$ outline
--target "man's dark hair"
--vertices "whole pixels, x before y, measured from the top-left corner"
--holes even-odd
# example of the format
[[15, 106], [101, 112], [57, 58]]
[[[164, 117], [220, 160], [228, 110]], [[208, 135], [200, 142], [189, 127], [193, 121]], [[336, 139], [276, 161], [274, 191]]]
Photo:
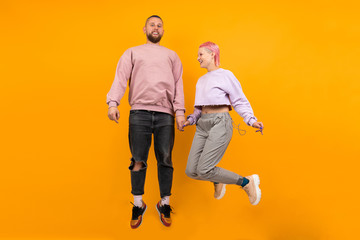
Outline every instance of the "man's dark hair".
[[151, 15], [153, 16], [148, 17], [145, 24], [146, 25], [149, 19], [154, 17], [157, 18], [158, 18], [162, 21], [163, 21], [160, 16], [156, 15]]

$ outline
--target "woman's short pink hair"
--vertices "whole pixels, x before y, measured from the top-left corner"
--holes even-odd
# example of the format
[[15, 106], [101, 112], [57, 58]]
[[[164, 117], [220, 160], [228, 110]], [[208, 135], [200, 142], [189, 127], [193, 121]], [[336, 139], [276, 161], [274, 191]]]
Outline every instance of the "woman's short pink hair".
[[209, 51], [214, 53], [215, 54], [214, 58], [215, 62], [215, 66], [219, 66], [220, 64], [220, 55], [219, 57], [220, 51], [218, 45], [212, 42], [208, 41], [209, 42], [206, 42], [200, 45], [199, 48], [203, 47], [209, 50]]

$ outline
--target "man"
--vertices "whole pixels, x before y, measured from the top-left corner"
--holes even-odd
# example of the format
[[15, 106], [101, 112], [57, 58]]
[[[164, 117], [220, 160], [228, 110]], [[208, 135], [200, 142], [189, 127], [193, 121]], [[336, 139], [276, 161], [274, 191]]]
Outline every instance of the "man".
[[159, 186], [161, 199], [156, 206], [159, 213], [161, 222], [166, 226], [170, 226], [171, 222], [169, 198], [171, 194], [173, 171], [171, 155], [174, 142], [174, 114], [176, 118], [177, 127], [181, 132], [185, 121], [184, 112], [185, 112], [182, 76], [182, 63], [175, 52], [159, 45], [164, 32], [162, 19], [154, 14], [147, 19], [143, 30], [147, 37], [147, 44], [130, 48], [124, 52], [118, 63], [115, 78], [107, 97], [108, 111], [108, 118], [118, 123], [120, 114], [117, 108], [124, 93], [129, 79], [129, 103], [131, 107], [129, 122], [129, 143], [132, 156], [130, 165], [132, 192], [134, 199], [134, 204], [132, 212], [131, 228], [138, 228], [142, 222], [143, 215], [147, 207], [142, 198], [144, 190], [148, 153], [151, 143], [152, 135], [154, 135], [154, 148], [157, 161]]

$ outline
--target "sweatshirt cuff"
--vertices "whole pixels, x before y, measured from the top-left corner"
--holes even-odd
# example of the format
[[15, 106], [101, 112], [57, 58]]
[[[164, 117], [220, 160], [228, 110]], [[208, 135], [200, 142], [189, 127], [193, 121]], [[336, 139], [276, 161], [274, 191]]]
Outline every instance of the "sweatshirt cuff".
[[195, 120], [193, 116], [189, 115], [187, 118], [187, 119], [190, 123], [190, 125], [194, 125], [195, 124]]
[[110, 102], [109, 102], [108, 106], [110, 107], [108, 108], [113, 107], [117, 107], [118, 105], [116, 102], [112, 101]]
[[174, 113], [176, 113], [176, 116], [184, 116], [185, 115], [185, 111], [183, 110], [178, 110]]
[[257, 122], [256, 118], [252, 118], [248, 121], [248, 125], [251, 126], [256, 122]]

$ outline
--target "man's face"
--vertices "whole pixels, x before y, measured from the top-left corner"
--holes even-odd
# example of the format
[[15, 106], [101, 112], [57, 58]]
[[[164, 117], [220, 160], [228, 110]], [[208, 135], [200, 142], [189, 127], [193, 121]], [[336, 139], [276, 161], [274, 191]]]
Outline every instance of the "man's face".
[[147, 37], [149, 41], [150, 41], [153, 43], [158, 43], [161, 39], [163, 35], [164, 31], [163, 27], [163, 23], [161, 19], [155, 17], [151, 17], [147, 22], [143, 30]]

